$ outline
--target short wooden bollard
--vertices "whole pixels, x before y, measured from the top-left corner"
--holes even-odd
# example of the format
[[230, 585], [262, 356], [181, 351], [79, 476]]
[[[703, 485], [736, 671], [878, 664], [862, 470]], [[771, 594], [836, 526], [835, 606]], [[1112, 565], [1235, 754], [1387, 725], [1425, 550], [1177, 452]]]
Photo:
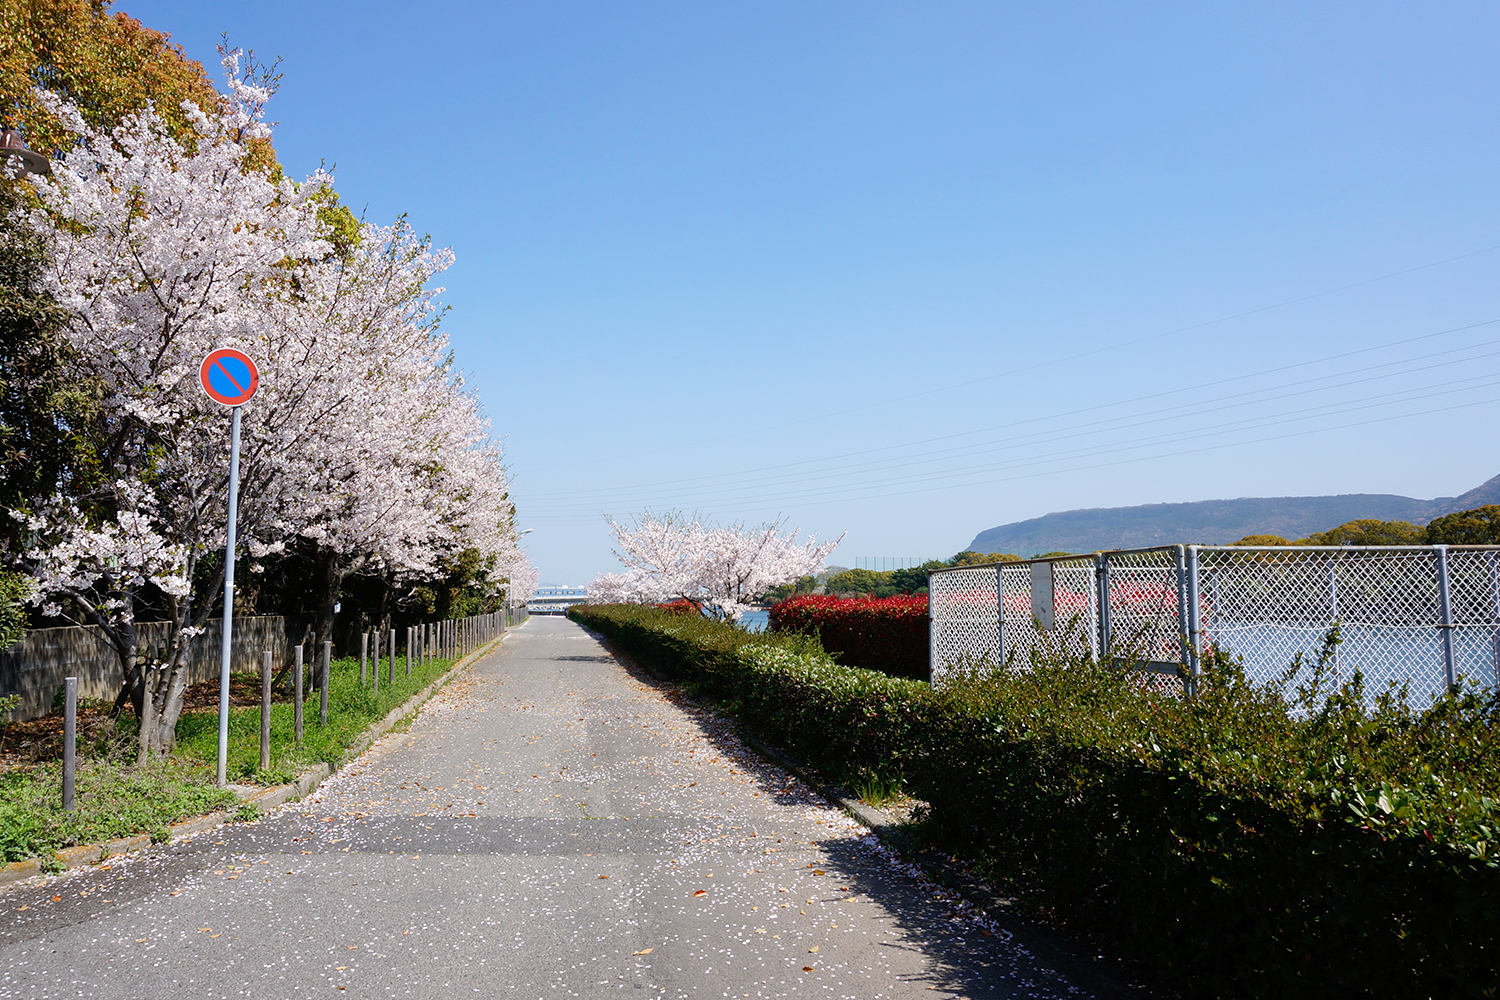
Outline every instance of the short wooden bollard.
[[319, 716], [320, 726], [326, 727], [328, 722], [329, 682], [331, 654], [331, 641], [324, 641], [320, 675], [320, 712]]
[[300, 643], [295, 649], [294, 670], [294, 725], [296, 742], [301, 743], [303, 736], [303, 682], [304, 648]]
[[360, 675], [360, 682], [362, 686], [366, 683], [367, 660], [369, 643], [369, 635], [367, 631], [361, 634]]
[[64, 764], [62, 784], [62, 808], [66, 811], [74, 810], [76, 759], [77, 677], [66, 677], [65, 683], [64, 758]]
[[260, 769], [268, 769], [270, 765], [270, 740], [272, 669], [272, 650], [264, 650], [262, 669], [262, 685], [260, 735]]

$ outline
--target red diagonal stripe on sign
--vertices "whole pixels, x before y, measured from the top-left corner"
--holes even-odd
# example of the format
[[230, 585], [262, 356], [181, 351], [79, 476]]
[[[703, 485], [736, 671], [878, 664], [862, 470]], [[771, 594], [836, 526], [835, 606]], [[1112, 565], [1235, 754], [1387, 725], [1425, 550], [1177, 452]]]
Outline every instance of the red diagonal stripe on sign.
[[219, 359], [215, 359], [214, 365], [232, 382], [239, 391], [242, 396], [246, 391], [226, 368]]

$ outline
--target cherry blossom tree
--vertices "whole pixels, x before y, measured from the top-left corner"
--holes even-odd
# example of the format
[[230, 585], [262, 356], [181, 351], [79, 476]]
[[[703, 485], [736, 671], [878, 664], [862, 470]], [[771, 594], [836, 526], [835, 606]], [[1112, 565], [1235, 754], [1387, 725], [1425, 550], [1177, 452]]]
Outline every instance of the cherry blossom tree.
[[[503, 483], [497, 453], [482, 448], [485, 431], [475, 407], [449, 372], [451, 352], [436, 327], [435, 297], [443, 291], [427, 283], [451, 261], [450, 252], [434, 252], [404, 224], [386, 228], [364, 225], [348, 255], [330, 260], [301, 283], [298, 301], [285, 303], [280, 322], [287, 330], [305, 324], [308, 336], [349, 354], [333, 371], [350, 385], [352, 405], [340, 405], [327, 415], [321, 433], [337, 443], [313, 456], [287, 511], [289, 534], [312, 546], [319, 588], [317, 640], [331, 639], [334, 605], [347, 576], [374, 570], [394, 579], [436, 572], [440, 551], [452, 545], [463, 512], [456, 509], [454, 471], [488, 459]], [[505, 506], [495, 516], [509, 517]]]
[[[313, 198], [329, 181], [322, 173], [299, 185], [244, 166], [250, 142], [270, 135], [262, 115], [270, 92], [238, 78], [233, 54], [226, 61], [231, 92], [217, 109], [184, 108], [196, 131], [191, 147], [176, 140], [151, 106], [107, 131], [88, 126], [73, 107], [54, 101], [57, 116], [78, 137], [75, 147], [56, 161], [54, 175], [32, 180], [41, 205], [30, 219], [46, 243], [46, 288], [68, 315], [64, 328], [80, 373], [98, 381], [106, 392], [98, 428], [106, 485], [91, 496], [67, 499], [25, 514], [38, 543], [28, 554], [39, 595], [55, 611], [99, 626], [116, 649], [137, 705], [142, 758], [168, 749], [187, 682], [188, 641], [202, 629], [224, 570], [222, 558], [228, 415], [196, 390], [197, 364], [214, 347], [236, 346], [260, 356], [269, 375], [246, 419], [242, 465], [242, 529], [249, 550], [270, 551], [282, 529], [282, 501], [300, 452], [314, 438], [318, 411], [329, 404], [325, 390], [278, 361], [277, 350], [298, 351], [273, 324], [274, 302], [292, 295], [305, 264], [328, 256]], [[137, 668], [136, 600], [148, 583], [166, 598], [172, 636], [165, 662], [142, 677]]]
[[[106, 387], [98, 438], [106, 469], [102, 489], [20, 512], [33, 541], [26, 562], [48, 611], [99, 626], [116, 650], [140, 719], [142, 759], [169, 749], [188, 679], [190, 639], [204, 628], [223, 580], [228, 413], [202, 395], [195, 378], [200, 359], [216, 347], [237, 346], [259, 361], [260, 392], [243, 410], [239, 536], [252, 559], [271, 555], [303, 537], [332, 555], [330, 577], [374, 560], [398, 575], [429, 572], [443, 549], [475, 544], [496, 562], [514, 546], [505, 472], [474, 401], [450, 372], [451, 352], [436, 328], [431, 278], [451, 260], [402, 227], [361, 227], [353, 248], [337, 254], [318, 218], [319, 198], [332, 179], [320, 173], [297, 185], [247, 163], [252, 146], [270, 136], [262, 117], [270, 91], [240, 79], [229, 55], [229, 96], [209, 112], [184, 105], [197, 133], [191, 145], [178, 142], [151, 107], [109, 131], [89, 127], [67, 104], [55, 105], [79, 143], [57, 162], [53, 178], [33, 181], [42, 206], [29, 219], [46, 242], [48, 289], [68, 314], [64, 329], [80, 372]], [[161, 662], [139, 671], [135, 618], [139, 597], [148, 591], [166, 601], [171, 637]]]
[[[50, 613], [99, 627], [115, 649], [140, 721], [141, 759], [169, 750], [188, 680], [190, 640], [204, 629], [223, 581], [228, 459], [228, 412], [201, 394], [197, 365], [213, 348], [239, 347], [258, 361], [260, 392], [243, 409], [238, 537], [252, 561], [310, 544], [323, 577], [321, 638], [331, 633], [332, 606], [345, 575], [373, 568], [394, 581], [436, 574], [445, 554], [473, 550], [496, 591], [531, 569], [516, 545], [507, 469], [476, 402], [452, 367], [452, 352], [438, 328], [433, 278], [452, 261], [404, 225], [343, 229], [336, 246], [319, 214], [332, 180], [321, 172], [296, 185], [261, 165], [269, 134], [263, 114], [271, 90], [239, 76], [236, 52], [225, 57], [230, 93], [213, 109], [182, 105], [196, 133], [181, 142], [150, 106], [113, 129], [92, 128], [67, 103], [50, 102], [78, 144], [56, 161], [53, 177], [32, 179], [40, 206], [24, 218], [45, 244], [44, 285], [67, 315], [62, 327], [77, 374], [104, 387], [92, 436], [103, 466], [97, 489], [14, 510], [29, 540], [23, 563], [34, 583], [33, 599]], [[171, 638], [159, 661], [139, 669], [136, 613], [146, 594], [165, 603]]]
[[524, 604], [535, 592], [540, 580], [540, 573], [525, 551], [517, 548], [505, 565], [504, 576], [507, 602], [513, 606]]
[[716, 616], [733, 621], [752, 608], [751, 602], [767, 590], [820, 571], [843, 537], [819, 544], [813, 536], [800, 544], [796, 539], [798, 529], [783, 533], [783, 522], [771, 522], [749, 529], [739, 522], [725, 527], [705, 526], [696, 518], [648, 512], [636, 518], [631, 526], [609, 520], [624, 572], [600, 574], [588, 587], [589, 599], [596, 602], [657, 603], [674, 600], [690, 600]]

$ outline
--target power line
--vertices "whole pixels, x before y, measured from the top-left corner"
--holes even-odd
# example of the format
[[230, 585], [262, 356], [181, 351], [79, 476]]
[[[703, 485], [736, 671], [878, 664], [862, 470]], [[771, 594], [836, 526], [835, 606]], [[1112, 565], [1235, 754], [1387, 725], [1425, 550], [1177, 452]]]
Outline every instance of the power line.
[[[1332, 288], [1142, 337], [1089, 350], [978, 378], [824, 413], [809, 419], [826, 419], [893, 405], [939, 393], [945, 393], [1106, 353], [1260, 314], [1451, 263], [1500, 250], [1500, 244]], [[802, 424], [802, 419], [691, 442], [683, 442], [642, 453], [647, 454], [684, 447], [693, 447]]]
[[[927, 453], [919, 457], [894, 456], [868, 461], [760, 477], [748, 491], [743, 477], [701, 477], [689, 486], [662, 484], [644, 488], [589, 491], [593, 496], [553, 495], [555, 499], [523, 504], [529, 515], [559, 514], [574, 511], [597, 511], [600, 503], [654, 506], [656, 502], [699, 503], [725, 497], [745, 499], [752, 495], [771, 496], [784, 500], [804, 494], [795, 487], [853, 477], [889, 476], [890, 472], [1083, 438], [1128, 418], [1133, 429], [1170, 420], [1181, 420], [1389, 379], [1500, 356], [1500, 351], [1476, 355], [1471, 352], [1500, 342], [1490, 341], [1396, 362], [1390, 362], [1241, 393], [1237, 397], [1222, 397], [1114, 418], [1014, 436], [999, 444], [977, 443]], [[1341, 403], [1328, 403], [1292, 411], [1299, 419], [1349, 409], [1351, 403], [1395, 402], [1432, 386], [1402, 388]], [[1288, 415], [1284, 413], [1214, 424], [1216, 434], [1247, 426], [1267, 426]], [[993, 464], [946, 471], [923, 472], [920, 477], [946, 479], [988, 471]], [[1136, 442], [1175, 438], [1177, 432], [1097, 445], [1089, 448], [1117, 448]], [[1392, 372], [1380, 370], [1453, 354], [1466, 356]], [[1465, 383], [1489, 377], [1488, 373], [1442, 383], [1444, 391], [1466, 391]], [[849, 490], [854, 486], [831, 486], [824, 489]], [[793, 463], [782, 468], [794, 468], [806, 463]], [[1076, 450], [1060, 453], [1064, 456], [1075, 454]], [[1293, 390], [1271, 395], [1279, 389]]]
[[[931, 485], [915, 490], [860, 495], [867, 486], [854, 485], [778, 493], [767, 498], [743, 494], [727, 497], [731, 502], [803, 506], [905, 495], [979, 485], [1071, 471], [1081, 471], [1076, 468], [1033, 473], [1022, 476], [955, 484], [947, 481], [995, 472], [1056, 464], [1071, 458], [1092, 458], [1103, 452], [1135, 451], [1163, 444], [1173, 444], [1333, 415], [1500, 386], [1494, 372], [1460, 381], [1478, 384], [1458, 385], [1450, 381], [1441, 385], [1399, 390], [1353, 401], [1361, 405], [1325, 404], [1266, 419], [1253, 418], [1197, 429], [1195, 433], [1169, 433], [1086, 447], [1059, 454], [1028, 458], [941, 473], [907, 476], [881, 484], [885, 486], [944, 481], [944, 485]], [[1493, 400], [1480, 400], [1469, 403], [1323, 428], [1169, 454], [1148, 456], [1155, 459], [1311, 434], [1477, 405]], [[553, 508], [528, 511], [528, 520], [587, 520], [580, 505], [560, 505]], [[1135, 458], [1082, 469], [1102, 467], [1144, 460]], [[719, 496], [732, 492], [726, 488]]]
[[[827, 462], [917, 447], [974, 435], [990, 433], [1132, 404], [1184, 393], [1215, 388], [1245, 380], [1411, 344], [1500, 323], [1500, 319], [1493, 319], [1308, 360], [1130, 398], [1046, 415], [895, 444], [732, 472], [623, 486], [536, 494], [530, 499], [541, 502], [589, 497], [602, 498], [634, 490], [655, 490], [723, 479], [748, 477], [811, 465], [825, 467]], [[1422, 360], [1494, 344], [1494, 340], [1468, 345], [1344, 373], [1348, 374]], [[1236, 395], [1273, 391], [1282, 386], [1272, 386]], [[1196, 404], [1180, 404], [1167, 410], [1184, 408]], [[1167, 411], [1155, 410], [1144, 415]]]

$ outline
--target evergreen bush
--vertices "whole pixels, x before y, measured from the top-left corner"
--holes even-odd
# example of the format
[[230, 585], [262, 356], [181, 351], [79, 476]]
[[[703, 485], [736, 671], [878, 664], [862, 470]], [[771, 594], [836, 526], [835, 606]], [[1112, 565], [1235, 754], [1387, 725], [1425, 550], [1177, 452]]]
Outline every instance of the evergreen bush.
[[1338, 686], [1329, 682], [1337, 631], [1315, 661], [1291, 663], [1281, 685], [1254, 686], [1231, 658], [1213, 655], [1192, 700], [1165, 694], [1130, 673], [1087, 659], [1047, 659], [960, 671], [941, 688], [835, 664], [811, 636], [755, 635], [725, 624], [634, 606], [579, 606], [569, 615], [717, 697], [751, 727], [840, 776], [881, 774], [930, 804], [929, 836], [979, 856], [988, 874], [1071, 931], [1136, 959], [1189, 993], [1240, 997], [1495, 997], [1500, 994], [1500, 696], [1473, 689], [1452, 692], [1426, 709], [1413, 708], [1398, 689], [1368, 694], [1358, 674]]

